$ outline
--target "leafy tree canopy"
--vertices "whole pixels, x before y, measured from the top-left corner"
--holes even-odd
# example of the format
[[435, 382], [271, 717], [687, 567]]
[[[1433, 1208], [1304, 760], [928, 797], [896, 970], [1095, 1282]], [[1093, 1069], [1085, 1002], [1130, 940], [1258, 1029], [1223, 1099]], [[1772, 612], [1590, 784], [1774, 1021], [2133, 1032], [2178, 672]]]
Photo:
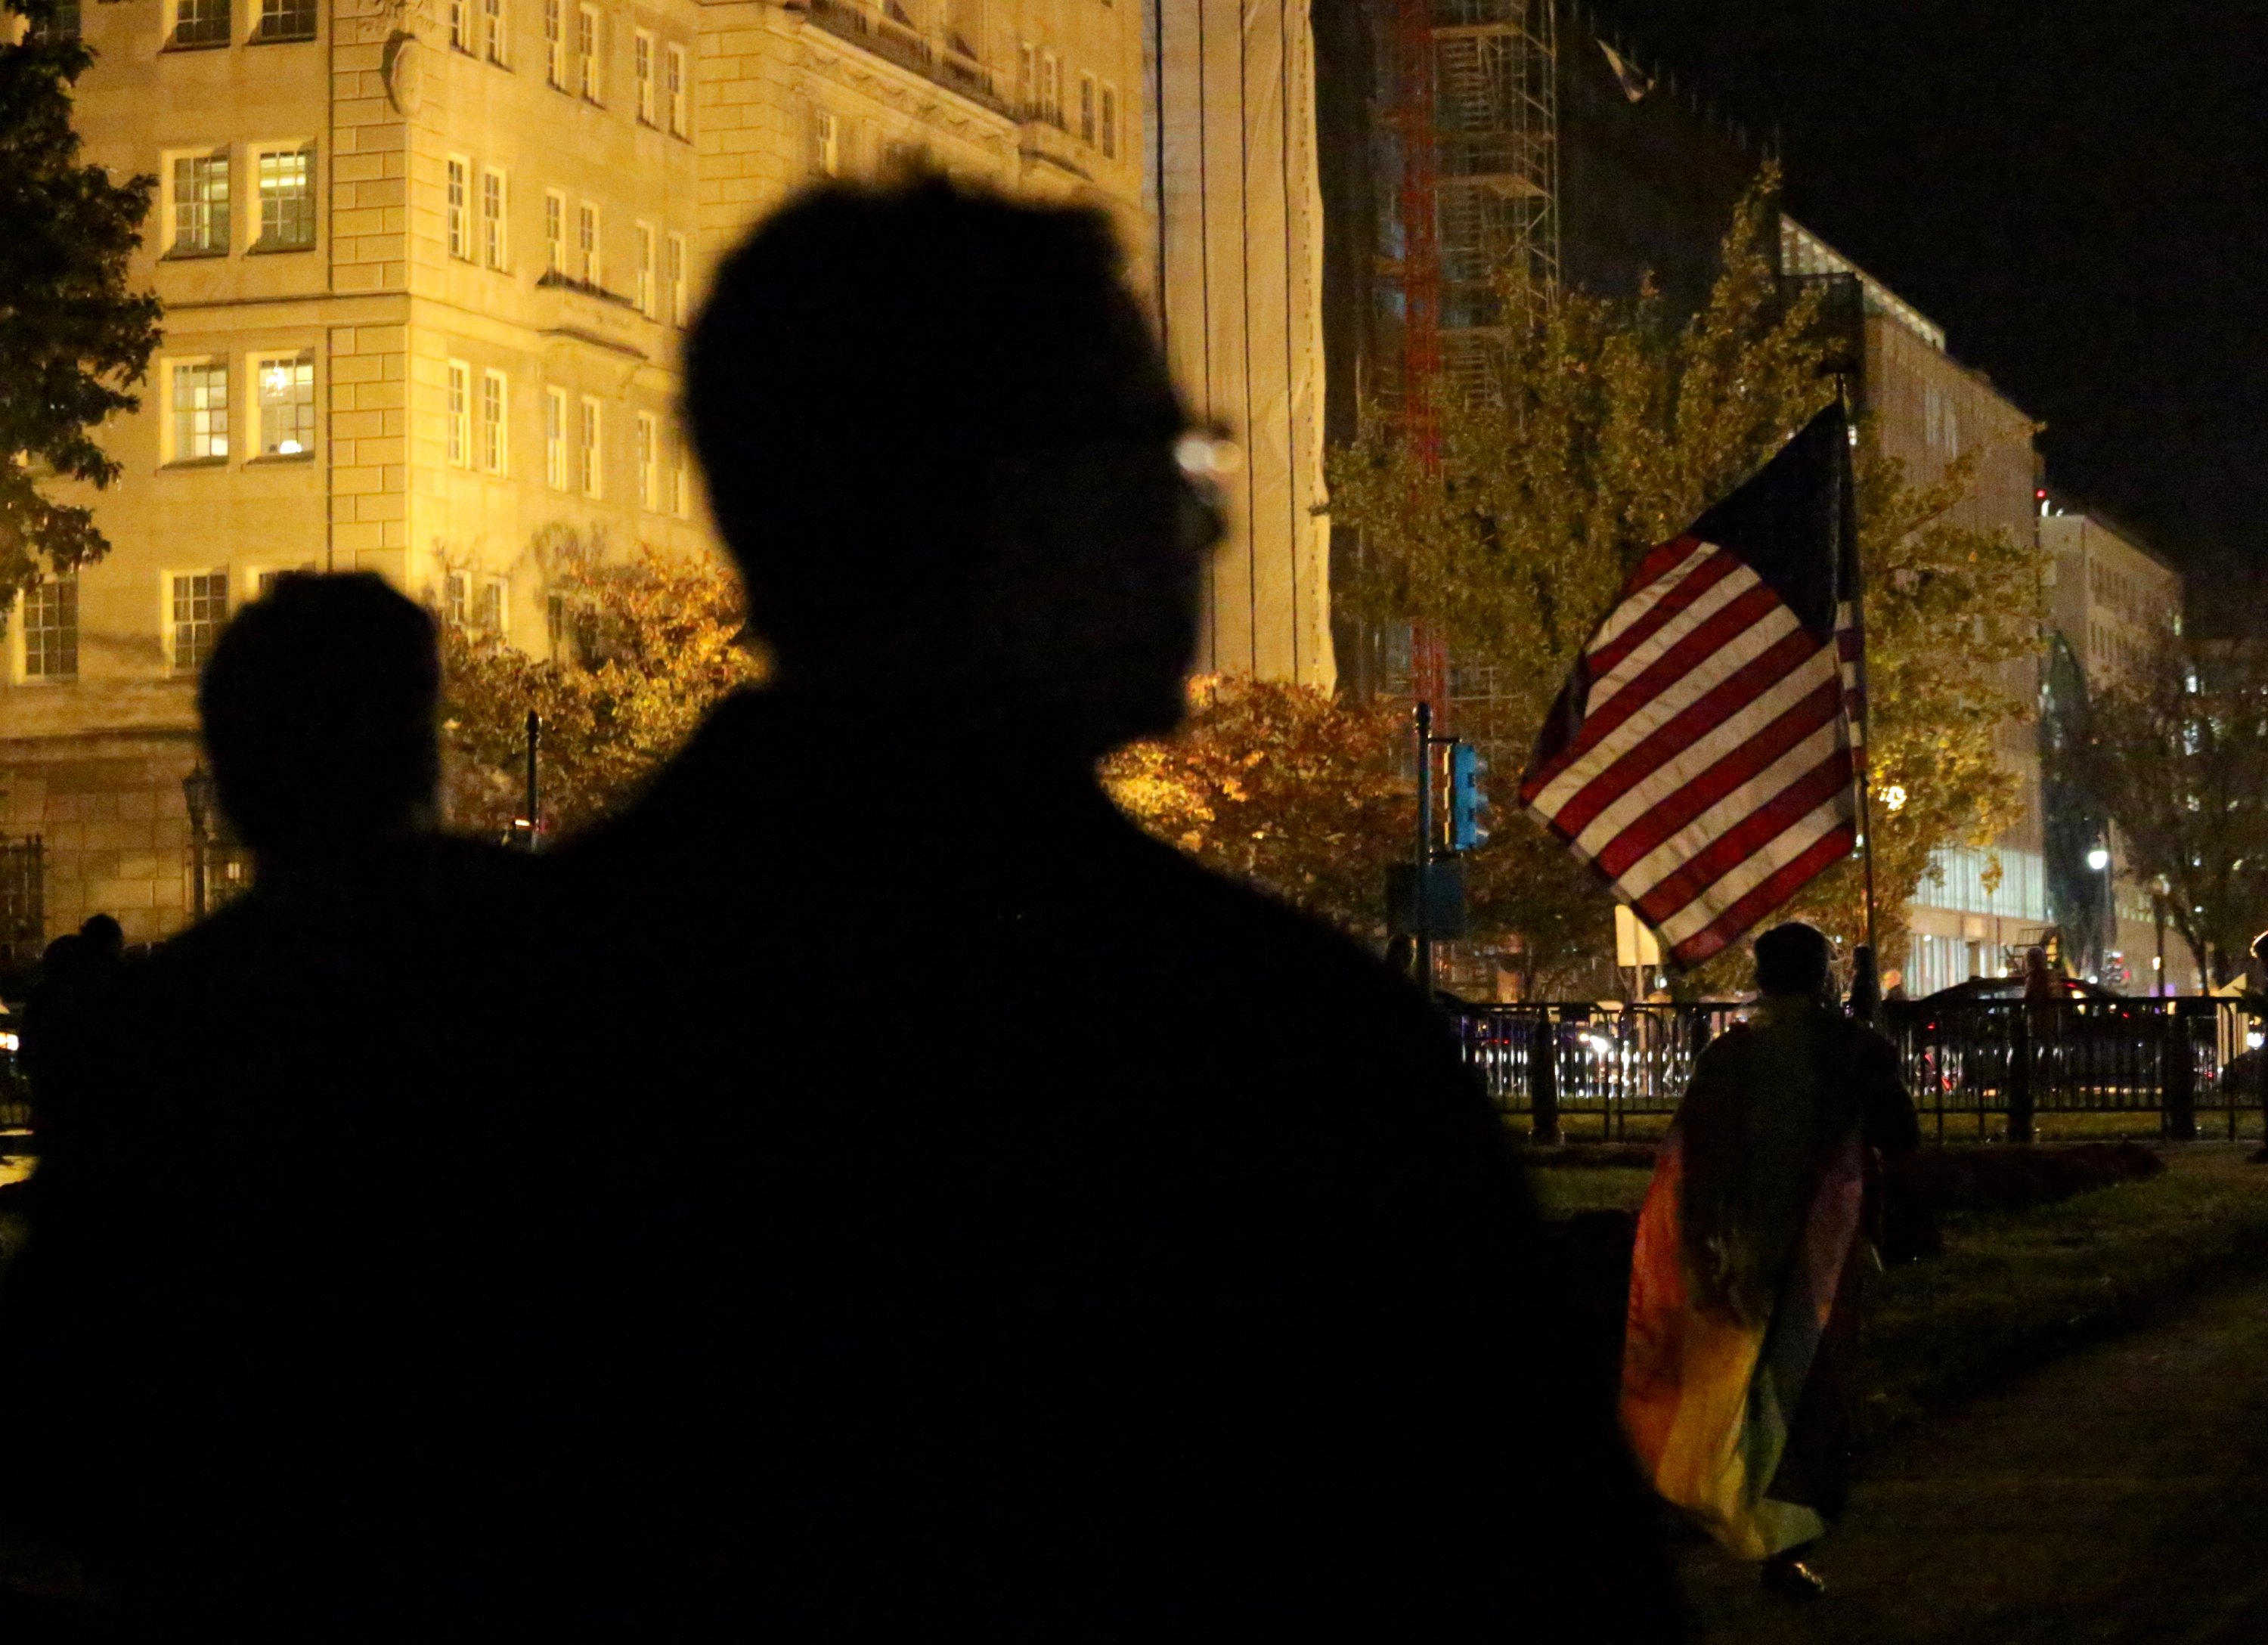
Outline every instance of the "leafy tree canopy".
[[54, 0], [8, 0], [4, 9], [32, 26], [20, 41], [0, 46], [0, 599], [9, 599], [49, 569], [59, 572], [99, 558], [108, 547], [88, 506], [54, 501], [40, 484], [56, 476], [106, 487], [120, 470], [94, 437], [103, 420], [139, 405], [130, 387], [142, 380], [159, 337], [159, 303], [153, 294], [129, 292], [127, 276], [157, 181], [145, 175], [114, 182], [101, 167], [82, 164], [71, 118], [71, 90], [94, 55], [81, 41], [59, 33]]

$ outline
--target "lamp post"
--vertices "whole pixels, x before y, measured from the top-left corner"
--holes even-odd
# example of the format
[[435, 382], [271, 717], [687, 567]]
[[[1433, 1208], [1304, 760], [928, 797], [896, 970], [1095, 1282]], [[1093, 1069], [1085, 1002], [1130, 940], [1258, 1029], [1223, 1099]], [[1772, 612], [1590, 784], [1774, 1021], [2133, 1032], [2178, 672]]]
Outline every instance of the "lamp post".
[[216, 802], [216, 780], [202, 765], [201, 758], [181, 782], [190, 826], [193, 859], [193, 914], [201, 920], [208, 912], [207, 851], [210, 822]]
[[[2106, 845], [2098, 845], [2088, 852], [2086, 859], [2088, 869], [2103, 874], [2104, 913], [2094, 935], [2098, 950], [2107, 957], [2110, 942], [2117, 941], [2117, 918], [2114, 882], [2111, 877], [2112, 854]], [[2105, 962], [2098, 961], [2098, 972]], [[2108, 938], [2103, 933], [2107, 926]]]
[[2169, 884], [2162, 874], [2154, 878], [2151, 887], [2155, 946], [2154, 960], [2154, 995], [2163, 997], [2173, 992], [2167, 986], [2163, 963], [2166, 899], [2169, 892]]

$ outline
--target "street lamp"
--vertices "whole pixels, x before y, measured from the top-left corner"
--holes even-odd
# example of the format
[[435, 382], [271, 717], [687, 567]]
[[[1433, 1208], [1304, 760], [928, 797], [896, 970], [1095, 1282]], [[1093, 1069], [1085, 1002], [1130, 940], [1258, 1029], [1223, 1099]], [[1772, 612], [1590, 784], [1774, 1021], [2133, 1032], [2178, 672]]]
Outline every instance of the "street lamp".
[[190, 824], [193, 858], [193, 913], [200, 920], [206, 915], [208, 901], [207, 852], [210, 823], [217, 801], [217, 785], [200, 760], [182, 780], [182, 788]]
[[2110, 867], [2110, 856], [2107, 849], [2098, 845], [2088, 852], [2086, 859], [2088, 868], [2096, 872], [2102, 872]]

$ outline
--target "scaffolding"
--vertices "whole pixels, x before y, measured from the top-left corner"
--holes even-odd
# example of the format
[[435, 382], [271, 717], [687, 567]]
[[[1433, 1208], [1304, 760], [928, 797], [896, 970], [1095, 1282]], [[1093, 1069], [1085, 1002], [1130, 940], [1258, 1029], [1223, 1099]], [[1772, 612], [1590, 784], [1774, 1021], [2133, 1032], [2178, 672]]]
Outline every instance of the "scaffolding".
[[[1393, 69], [1386, 123], [1398, 147], [1395, 251], [1384, 271], [1399, 286], [1402, 349], [1390, 388], [1402, 440], [1430, 474], [1440, 462], [1440, 407], [1487, 400], [1494, 394], [1493, 355], [1509, 328], [1540, 319], [1558, 278], [1557, 55], [1554, 0], [1394, 0]], [[1406, 680], [1412, 697], [1430, 702], [1446, 728], [1454, 671], [1439, 639], [1420, 629], [1410, 636]]]
[[1538, 320], [1558, 278], [1557, 60], [1554, 0], [1433, 0], [1432, 26], [1434, 222], [1440, 269], [1440, 348], [1442, 391], [1462, 398], [1486, 397], [1491, 391], [1489, 355], [1506, 328]]

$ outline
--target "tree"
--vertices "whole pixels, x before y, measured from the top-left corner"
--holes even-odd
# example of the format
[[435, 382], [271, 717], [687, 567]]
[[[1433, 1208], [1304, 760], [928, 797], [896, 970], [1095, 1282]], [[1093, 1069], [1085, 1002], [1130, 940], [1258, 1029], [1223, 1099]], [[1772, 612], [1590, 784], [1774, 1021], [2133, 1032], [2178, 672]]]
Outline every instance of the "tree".
[[2168, 631], [2139, 667], [2094, 695], [2085, 737], [2074, 739], [2062, 776], [2117, 823], [2129, 874], [2153, 888], [2168, 922], [2189, 948], [2201, 976], [2219, 982], [2242, 968], [2246, 945], [2268, 917], [2268, 650], [2253, 639], [2191, 642]]
[[[1738, 205], [1708, 302], [1685, 324], [1675, 324], [1650, 285], [1631, 302], [1563, 292], [1535, 325], [1512, 331], [1497, 351], [1492, 400], [1443, 406], [1439, 468], [1427, 468], [1379, 417], [1330, 462], [1334, 521], [1359, 531], [1363, 549], [1345, 595], [1372, 621], [1420, 623], [1445, 642], [1462, 675], [1491, 682], [1485, 702], [1461, 703], [1456, 729], [1482, 741], [1507, 778], [1516, 771], [1582, 645], [1637, 558], [1734, 488], [1836, 393], [1815, 288], [1788, 294], [1773, 268], [1777, 178], [1768, 167]], [[2043, 587], [2037, 548], [2008, 534], [1962, 529], [1950, 516], [1975, 481], [1975, 451], [1932, 479], [1914, 480], [1863, 431], [1856, 470], [1873, 700], [1871, 784], [1875, 794], [1876, 878], [1886, 952], [1903, 948], [1900, 914], [1941, 845], [1986, 845], [2021, 815], [2017, 780], [1993, 753], [1997, 726], [2029, 707], [2007, 683], [2007, 665], [2037, 650]], [[1475, 869], [1480, 916], [1528, 941], [1549, 930], [1551, 946], [1603, 941], [1607, 894], [1566, 875], [1565, 856], [1525, 817], [1507, 815]], [[1852, 940], [1863, 930], [1863, 897], [1854, 865], [1822, 874], [1789, 911]], [[1703, 984], [1729, 980], [1730, 959], [1698, 974]]]
[[730, 571], [712, 557], [671, 555], [643, 544], [629, 560], [609, 559], [603, 542], [556, 528], [539, 534], [532, 550], [555, 597], [556, 659], [537, 660], [496, 636], [444, 623], [445, 720], [448, 809], [455, 827], [497, 837], [510, 829], [523, 803], [526, 716], [532, 708], [541, 717], [543, 822], [547, 828], [572, 832], [617, 808], [686, 741], [708, 711], [730, 692], [762, 677], [763, 660], [743, 641], [741, 593]]
[[90, 48], [59, 28], [55, 0], [5, 0], [5, 8], [31, 25], [22, 41], [0, 46], [0, 221], [8, 226], [0, 239], [0, 601], [52, 572], [62, 572], [99, 558], [109, 547], [87, 506], [55, 502], [42, 492], [41, 481], [59, 477], [107, 488], [120, 470], [94, 438], [104, 419], [139, 406], [130, 387], [142, 381], [160, 335], [158, 299], [128, 291], [127, 276], [157, 181], [144, 174], [114, 183], [102, 167], [81, 165], [71, 121], [71, 88], [94, 56]]
[[1306, 685], [1218, 674], [1190, 681], [1189, 719], [1174, 737], [1131, 744], [1106, 759], [1101, 772], [1113, 800], [1144, 830], [1225, 874], [1256, 885], [1364, 940], [1382, 934], [1387, 865], [1412, 856], [1414, 784], [1406, 773], [1411, 725], [1402, 704], [1358, 703]]

